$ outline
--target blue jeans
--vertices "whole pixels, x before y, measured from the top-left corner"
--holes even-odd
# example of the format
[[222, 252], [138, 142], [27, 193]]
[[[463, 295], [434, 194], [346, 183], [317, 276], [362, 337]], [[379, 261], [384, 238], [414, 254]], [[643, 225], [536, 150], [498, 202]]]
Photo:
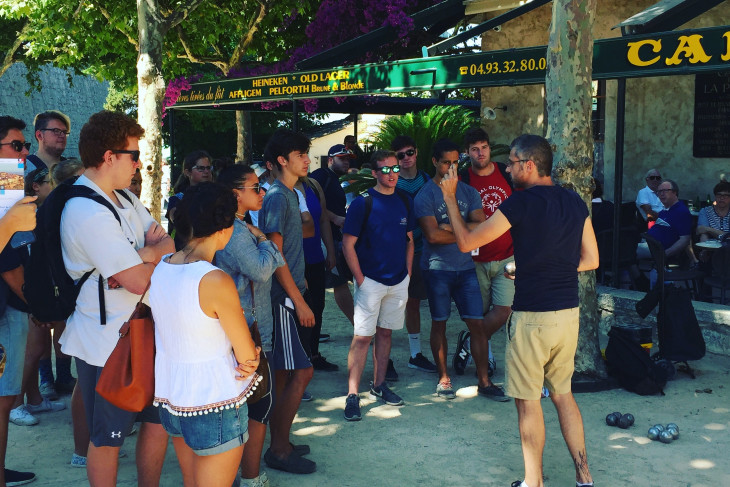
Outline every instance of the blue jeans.
[[21, 393], [22, 376], [24, 367], [26, 346], [28, 331], [28, 315], [8, 305], [5, 312], [0, 318], [0, 342], [5, 349], [6, 355], [6, 365], [5, 370], [0, 380], [0, 396], [14, 396]]
[[433, 321], [446, 321], [450, 316], [452, 298], [456, 304], [462, 319], [482, 319], [482, 299], [478, 280], [475, 269], [460, 271], [428, 270], [423, 269], [423, 273], [425, 277], [428, 296], [429, 307]]

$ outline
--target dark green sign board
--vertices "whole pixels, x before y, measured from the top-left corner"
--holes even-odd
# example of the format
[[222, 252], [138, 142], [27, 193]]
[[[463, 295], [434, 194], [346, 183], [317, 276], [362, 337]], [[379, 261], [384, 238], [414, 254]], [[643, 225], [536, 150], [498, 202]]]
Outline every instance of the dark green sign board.
[[[404, 92], [544, 83], [547, 46], [540, 46], [478, 53], [405, 60], [388, 63], [360, 65], [323, 70], [307, 71], [193, 84], [191, 89], [183, 92], [175, 104], [176, 108], [261, 102], [353, 95], [384, 94]], [[594, 44], [593, 79], [604, 79], [685, 74], [730, 69], [730, 26], [598, 40]]]

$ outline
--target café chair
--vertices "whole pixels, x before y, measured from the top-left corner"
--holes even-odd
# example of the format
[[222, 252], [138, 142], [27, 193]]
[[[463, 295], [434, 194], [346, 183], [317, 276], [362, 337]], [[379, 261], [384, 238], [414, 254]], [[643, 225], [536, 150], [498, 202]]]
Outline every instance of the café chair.
[[698, 282], [706, 275], [702, 272], [695, 269], [682, 269], [675, 267], [669, 268], [666, 257], [665, 250], [659, 241], [647, 234], [643, 234], [648, 246], [657, 274], [657, 283], [663, 285], [669, 282], [684, 282], [686, 287], [692, 290], [695, 299], [699, 299], [699, 286]]
[[[712, 268], [712, 275], [705, 278], [703, 282], [712, 289], [719, 288], [720, 292], [720, 304], [726, 304], [726, 294], [730, 287], [730, 246], [724, 245], [716, 250], [712, 250], [711, 264]], [[710, 300], [714, 299], [711, 293]]]

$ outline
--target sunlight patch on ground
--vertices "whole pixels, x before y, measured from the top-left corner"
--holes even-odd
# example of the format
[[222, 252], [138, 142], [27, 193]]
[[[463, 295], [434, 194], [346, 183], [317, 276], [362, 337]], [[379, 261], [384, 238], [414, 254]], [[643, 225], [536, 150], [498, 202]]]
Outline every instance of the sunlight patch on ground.
[[[317, 405], [316, 409], [321, 412], [329, 412], [335, 410], [344, 410], [346, 396], [339, 396], [341, 397], [330, 398], [332, 399], [317, 400]], [[361, 406], [365, 404], [361, 396]]]
[[611, 441], [620, 439], [629, 438], [629, 439], [633, 438], [629, 433], [617, 432], [609, 435], [609, 440], [611, 440]]
[[713, 411], [713, 412], [721, 414], [730, 412], [730, 409], [726, 408], [715, 408], [711, 410]]
[[644, 445], [649, 444], [653, 441], [648, 438], [649, 437], [633, 437], [633, 441], [640, 445]]
[[715, 467], [716, 465], [714, 462], [706, 459], [695, 459], [690, 461], [690, 466], [697, 469], [704, 470], [710, 469]]
[[383, 405], [369, 409], [365, 415], [369, 417], [374, 417], [382, 419], [389, 419], [396, 418], [401, 416], [400, 408], [396, 406]]
[[331, 436], [337, 433], [341, 426], [340, 424], [329, 424], [325, 425], [321, 425], [311, 426], [295, 430], [293, 433], [296, 436], [310, 436], [310, 435], [323, 437], [326, 436]]
[[316, 417], [318, 418], [313, 418], [309, 420], [313, 423], [327, 423], [331, 421], [331, 418], [325, 417]]
[[470, 398], [472, 398], [477, 397], [478, 393], [477, 392], [477, 386], [467, 386], [469, 387], [457, 388], [456, 393], [457, 397]]
[[704, 426], [704, 428], [710, 430], [715, 431], [719, 431], [726, 430], [727, 426], [722, 424], [714, 423], [709, 423]]
[[611, 445], [610, 448], [615, 449], [625, 449], [628, 448], [624, 445]]
[[711, 442], [713, 441], [712, 438], [709, 437], [704, 435], [701, 435], [701, 439], [702, 438], [708, 442], [712, 443]]
[[469, 417], [477, 421], [486, 422], [493, 421], [497, 418], [494, 415], [486, 413], [473, 413], [475, 414], [470, 414]]

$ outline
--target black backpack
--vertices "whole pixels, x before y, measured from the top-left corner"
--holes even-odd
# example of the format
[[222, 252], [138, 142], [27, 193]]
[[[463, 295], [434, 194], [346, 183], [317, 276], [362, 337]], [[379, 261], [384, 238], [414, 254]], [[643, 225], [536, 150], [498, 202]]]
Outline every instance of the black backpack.
[[[75, 197], [82, 197], [90, 199], [104, 206], [110, 210], [121, 225], [121, 220], [114, 206], [91, 188], [83, 185], [74, 185], [75, 178], [56, 186], [37, 211], [36, 240], [30, 247], [30, 255], [25, 266], [23, 292], [31, 313], [41, 322], [60, 321], [66, 320], [75, 309], [76, 301], [81, 287], [95, 269], [86, 272], [76, 284], [67, 272], [62, 257], [60, 227], [62, 213], [67, 201]], [[102, 325], [106, 324], [106, 315], [104, 301], [104, 280], [99, 278], [100, 321]], [[116, 193], [131, 202], [131, 197], [123, 190]]]
[[642, 395], [664, 394], [663, 389], [667, 381], [667, 371], [652, 360], [642, 347], [628, 336], [623, 329], [612, 327], [608, 334], [609, 340], [605, 351], [608, 373], [616, 378], [622, 387], [632, 392]]

